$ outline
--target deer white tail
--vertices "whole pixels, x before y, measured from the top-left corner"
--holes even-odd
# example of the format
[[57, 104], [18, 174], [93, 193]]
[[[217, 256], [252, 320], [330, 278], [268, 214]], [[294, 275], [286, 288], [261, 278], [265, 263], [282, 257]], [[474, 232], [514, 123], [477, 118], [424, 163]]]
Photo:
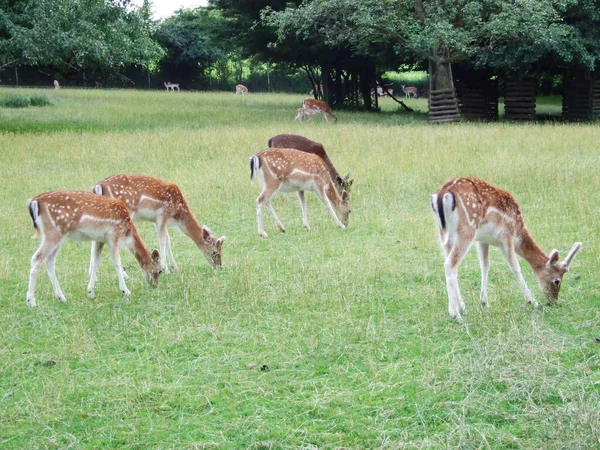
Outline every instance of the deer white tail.
[[35, 231], [34, 236], [33, 234], [32, 238], [38, 238], [40, 234], [39, 229], [37, 222], [37, 221], [39, 217], [39, 204], [37, 200], [29, 200], [28, 203], [28, 207]]
[[251, 178], [252, 182], [254, 178], [261, 166], [261, 162], [259, 157], [255, 155], [256, 156], [251, 157], [250, 160]]
[[101, 184], [97, 184], [92, 188], [92, 192], [97, 195], [104, 195], [104, 193], [103, 188]]

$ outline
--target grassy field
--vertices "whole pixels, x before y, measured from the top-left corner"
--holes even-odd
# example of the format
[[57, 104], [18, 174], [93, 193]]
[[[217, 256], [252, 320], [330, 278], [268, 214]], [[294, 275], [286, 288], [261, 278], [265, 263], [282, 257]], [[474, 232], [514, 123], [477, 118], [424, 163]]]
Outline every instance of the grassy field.
[[[338, 124], [292, 121], [302, 97], [276, 94], [241, 97], [226, 93], [180, 93], [61, 89], [48, 92], [53, 107], [0, 110], [0, 410], [0, 448], [239, 449], [349, 449], [478, 448], [583, 449], [600, 447], [600, 283], [598, 278], [600, 209], [597, 204], [600, 130], [597, 124], [486, 124], [426, 125], [424, 114], [399, 113], [391, 100], [385, 100], [383, 114], [340, 112]], [[86, 297], [89, 244], [66, 242], [57, 260], [57, 274], [67, 298], [65, 305], [55, 300], [45, 271], [39, 276], [36, 310], [25, 305], [30, 258], [37, 247], [26, 205], [27, 198], [52, 189], [90, 189], [100, 179], [121, 172], [148, 174], [178, 183], [198, 220], [226, 239], [221, 272], [212, 270], [192, 242], [176, 229], [171, 234], [180, 272], [161, 278], [159, 289], [148, 288], [130, 253], [120, 252], [131, 276], [129, 300], [121, 296], [110, 259], [105, 253], [93, 302]], [[478, 307], [479, 269], [474, 249], [465, 259], [460, 272], [460, 284], [468, 309], [463, 325], [449, 319], [441, 253], [428, 195], [451, 176], [477, 176], [513, 192], [536, 239], [547, 252], [556, 247], [564, 255], [576, 240], [585, 243], [565, 278], [557, 306], [534, 309], [526, 305], [517, 282], [495, 249], [490, 252], [490, 311]], [[264, 217], [269, 240], [257, 235], [255, 203], [260, 187], [250, 183], [248, 158], [265, 147], [269, 137], [279, 133], [299, 133], [323, 143], [342, 174], [351, 169], [354, 180], [350, 228], [340, 231], [313, 194], [307, 195], [311, 233], [303, 230], [296, 196], [272, 202], [288, 231], [281, 235], [268, 214]], [[152, 224], [140, 223], [139, 230], [150, 247], [158, 245]], [[531, 269], [522, 261], [525, 278], [539, 301], [541, 297]], [[425, 112], [427, 100], [415, 99], [408, 103]]]

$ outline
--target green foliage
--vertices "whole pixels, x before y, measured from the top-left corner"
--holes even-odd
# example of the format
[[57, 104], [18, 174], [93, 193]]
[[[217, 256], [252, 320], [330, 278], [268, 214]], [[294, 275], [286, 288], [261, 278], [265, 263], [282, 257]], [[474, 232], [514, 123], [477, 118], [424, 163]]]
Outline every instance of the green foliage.
[[52, 105], [52, 101], [51, 100], [47, 95], [41, 94], [34, 94], [30, 96], [30, 102], [31, 106], [38, 106], [36, 107], [48, 106]]
[[7, 108], [25, 108], [31, 105], [30, 100], [28, 96], [18, 93], [10, 93], [0, 98], [0, 105]]

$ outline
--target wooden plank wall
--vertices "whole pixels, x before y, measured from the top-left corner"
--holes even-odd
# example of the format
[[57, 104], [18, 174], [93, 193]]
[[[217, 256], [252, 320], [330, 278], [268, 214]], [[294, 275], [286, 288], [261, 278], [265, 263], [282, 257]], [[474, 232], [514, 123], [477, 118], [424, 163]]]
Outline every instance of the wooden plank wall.
[[429, 114], [428, 119], [430, 123], [437, 123], [452, 122], [460, 120], [460, 112], [458, 104], [458, 100], [454, 89], [445, 89], [443, 90], [431, 90], [429, 93], [428, 106], [429, 104]]
[[505, 120], [530, 121], [535, 119], [536, 102], [535, 98], [536, 90], [536, 84], [535, 80], [519, 80], [515, 81], [505, 81], [505, 95], [504, 99], [505, 111]]

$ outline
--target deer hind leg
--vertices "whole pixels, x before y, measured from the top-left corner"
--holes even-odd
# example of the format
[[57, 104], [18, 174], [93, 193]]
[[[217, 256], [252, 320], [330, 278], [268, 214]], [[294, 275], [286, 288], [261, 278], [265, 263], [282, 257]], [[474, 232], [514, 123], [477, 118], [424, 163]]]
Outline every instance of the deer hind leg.
[[467, 239], [462, 243], [456, 242], [448, 253], [444, 264], [447, 289], [449, 301], [448, 310], [451, 317], [459, 321], [462, 320], [461, 313], [465, 312], [465, 305], [460, 293], [458, 282], [458, 268], [461, 262], [468, 250], [472, 241], [472, 236], [471, 239]]
[[480, 300], [482, 307], [488, 307], [488, 299], [487, 290], [489, 267], [489, 245], [479, 242], [478, 241], [477, 246], [478, 256], [480, 264], [481, 272], [481, 289]]
[[35, 294], [36, 283], [39, 272], [40, 266], [46, 259], [52, 250], [54, 245], [48, 243], [45, 238], [38, 249], [32, 257], [31, 261], [29, 281], [28, 289], [26, 297], [26, 302], [31, 307], [36, 307]]
[[95, 298], [95, 293], [94, 288], [97, 281], [97, 270], [100, 263], [101, 254], [104, 246], [103, 242], [92, 241], [92, 249], [90, 261], [89, 276], [89, 282], [87, 288], [87, 294], [90, 299]]
[[510, 240], [506, 245], [502, 247], [502, 251], [507, 263], [517, 278], [519, 282], [519, 284], [527, 302], [537, 308], [540, 306], [534, 298], [525, 281], [523, 277], [517, 255], [514, 248], [514, 243]]
[[120, 289], [125, 296], [130, 296], [131, 293], [127, 287], [124, 279], [123, 272], [119, 250], [119, 239], [117, 238], [112, 240], [108, 240], [107, 243], [109, 247], [113, 261], [115, 270], [117, 275], [119, 286]]
[[60, 243], [53, 247], [49, 253], [46, 259], [46, 265], [47, 271], [53, 287], [55, 297], [62, 302], [66, 302], [66, 299], [59, 284], [58, 280], [55, 273], [55, 264], [59, 249], [60, 249]]
[[302, 218], [303, 226], [307, 229], [305, 230], [310, 231], [310, 227], [308, 222], [307, 213], [307, 209], [305, 196], [305, 192], [303, 191], [298, 191], [297, 195], [299, 200], [302, 212]]
[[[275, 188], [269, 187], [265, 184], [262, 192], [257, 199], [257, 212], [258, 234], [262, 237], [267, 238], [268, 236], [264, 229], [263, 212], [264, 214], [264, 205], [267, 204], [267, 207], [275, 219], [281, 231], [283, 227], [271, 205], [270, 202], [271, 197], [278, 191], [279, 185]], [[284, 228], [281, 232], [285, 232]]]

